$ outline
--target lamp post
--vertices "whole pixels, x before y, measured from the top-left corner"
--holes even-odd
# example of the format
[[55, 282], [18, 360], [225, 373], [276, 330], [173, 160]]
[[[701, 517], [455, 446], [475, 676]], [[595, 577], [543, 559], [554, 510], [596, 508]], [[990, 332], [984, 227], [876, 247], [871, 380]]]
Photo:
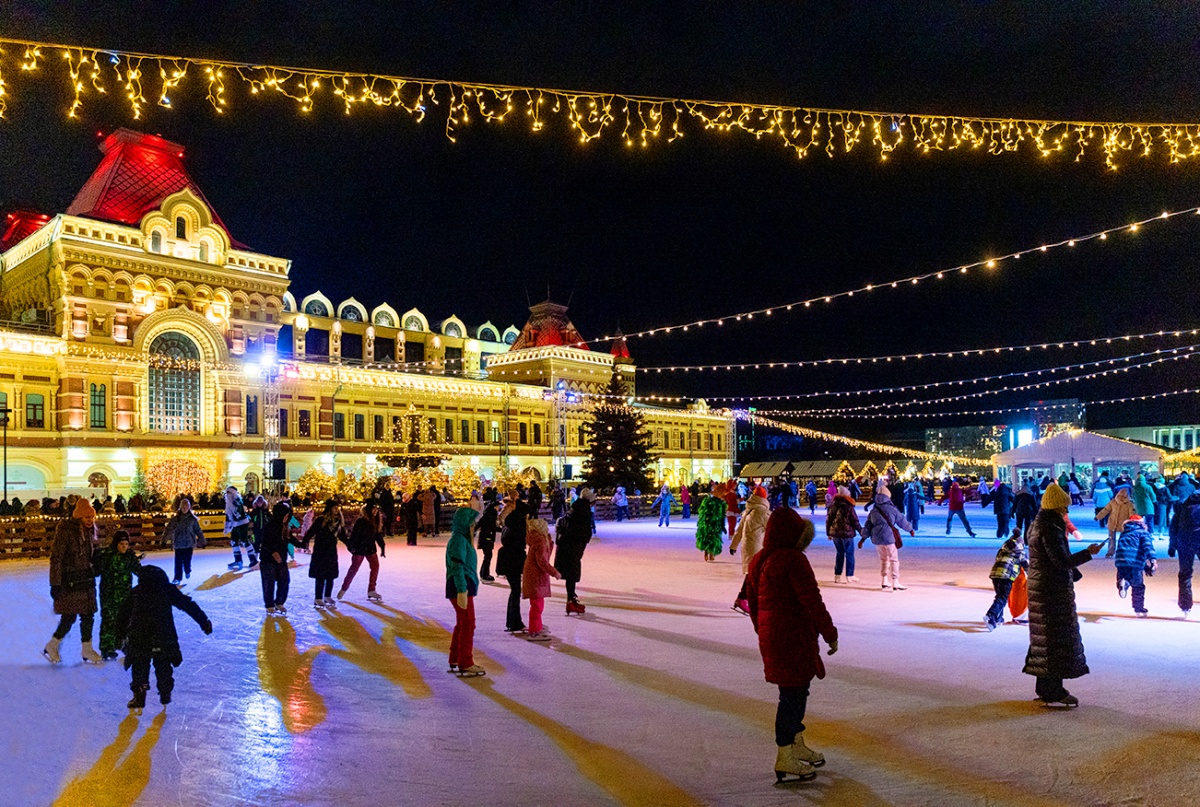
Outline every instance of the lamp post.
[[0, 424], [2, 424], [3, 432], [3, 501], [6, 505], [8, 498], [7, 461], [7, 429], [9, 421], [9, 416], [13, 410], [6, 406], [0, 408]]

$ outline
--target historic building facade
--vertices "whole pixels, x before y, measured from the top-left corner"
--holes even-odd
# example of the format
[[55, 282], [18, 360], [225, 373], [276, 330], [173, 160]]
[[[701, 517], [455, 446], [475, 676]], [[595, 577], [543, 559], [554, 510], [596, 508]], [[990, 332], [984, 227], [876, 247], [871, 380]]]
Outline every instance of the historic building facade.
[[[370, 309], [353, 298], [336, 304], [318, 291], [298, 298], [289, 288], [290, 260], [258, 253], [234, 239], [183, 166], [183, 147], [160, 138], [120, 129], [102, 143], [103, 160], [65, 212], [54, 216], [25, 211], [8, 214], [0, 244], [0, 393], [0, 408], [10, 408], [7, 433], [9, 494], [22, 497], [97, 486], [127, 493], [135, 476], [170, 461], [205, 473], [213, 490], [226, 483], [255, 488], [265, 479], [264, 448], [276, 434], [290, 481], [309, 468], [373, 470], [405, 413], [420, 412], [434, 430], [451, 468], [465, 462], [489, 478], [500, 468], [528, 470], [543, 478], [581, 472], [582, 423], [588, 418], [588, 396], [602, 391], [615, 369], [632, 385], [634, 365], [621, 339], [609, 350], [590, 350], [566, 317], [566, 308], [548, 301], [533, 307], [524, 330], [488, 322], [472, 328], [454, 315], [434, 323], [415, 307], [403, 312], [384, 303]], [[661, 453], [657, 474], [675, 483], [730, 474], [731, 423], [699, 403], [685, 409], [643, 408]]]

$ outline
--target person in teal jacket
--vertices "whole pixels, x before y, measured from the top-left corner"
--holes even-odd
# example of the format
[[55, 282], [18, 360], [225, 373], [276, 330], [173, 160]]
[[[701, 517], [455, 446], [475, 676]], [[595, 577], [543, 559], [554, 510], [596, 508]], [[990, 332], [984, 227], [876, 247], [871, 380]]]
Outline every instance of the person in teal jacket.
[[446, 596], [454, 607], [456, 619], [449, 652], [449, 671], [461, 676], [480, 676], [485, 674], [485, 670], [473, 662], [473, 637], [475, 626], [474, 599], [478, 591], [479, 579], [476, 567], [477, 556], [471, 541], [471, 534], [478, 512], [470, 507], [461, 507], [456, 512], [452, 521], [451, 536], [446, 547]]
[[1135, 511], [1144, 521], [1146, 530], [1152, 533], [1154, 524], [1156, 493], [1143, 474], [1139, 472], [1133, 485], [1132, 496]]

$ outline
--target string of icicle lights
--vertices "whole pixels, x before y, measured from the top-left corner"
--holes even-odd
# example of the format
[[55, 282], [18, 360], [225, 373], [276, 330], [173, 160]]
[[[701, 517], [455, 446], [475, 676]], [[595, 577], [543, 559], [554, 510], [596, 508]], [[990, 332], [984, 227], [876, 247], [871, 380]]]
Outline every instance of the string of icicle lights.
[[1123, 341], [1144, 340], [1148, 338], [1193, 336], [1200, 335], [1200, 329], [1186, 330], [1161, 330], [1152, 332], [1092, 338], [1088, 339], [1038, 343], [1009, 346], [942, 351], [929, 351], [905, 354], [867, 357], [846, 357], [774, 362], [736, 363], [705, 365], [683, 365], [637, 368], [638, 372], [650, 373], [752, 370], [815, 367], [825, 365], [856, 365], [914, 361], [929, 358], [945, 358], [992, 355], [1022, 351], [1029, 352], [1054, 348], [1061, 349], [1105, 345]]
[[[804, 417], [827, 419], [943, 418], [962, 416], [977, 416], [1007, 414], [1036, 410], [1055, 409], [1081, 409], [1085, 407], [1155, 400], [1182, 395], [1200, 394], [1200, 388], [1195, 389], [1189, 388], [1149, 394], [1063, 404], [1053, 404], [944, 412], [895, 412], [883, 405], [871, 413], [857, 412], [840, 413], [836, 412], [824, 412], [805, 414]], [[762, 414], [769, 416], [800, 416], [796, 411], [778, 410], [763, 410]]]
[[1189, 347], [1175, 347], [1143, 352], [1117, 357], [1061, 366], [997, 374], [967, 379], [948, 380], [888, 387], [838, 391], [817, 391], [778, 395], [754, 396], [710, 396], [712, 401], [770, 400], [795, 400], [819, 397], [847, 397], [859, 395], [903, 392], [952, 386], [966, 386], [1009, 378], [1032, 377], [1099, 366], [1134, 362], [1139, 359], [1166, 354], [1174, 354]]
[[1170, 350], [1177, 354], [1119, 367], [1080, 375], [1021, 385], [929, 399], [916, 399], [899, 402], [880, 402], [856, 406], [816, 409], [772, 410], [778, 415], [815, 416], [822, 414], [875, 411], [890, 407], [917, 406], [951, 402], [1043, 388], [1122, 373], [1127, 373], [1132, 370], [1143, 369], [1167, 362], [1186, 360], [1197, 354], [1196, 350], [1200, 345], [1187, 346]]
[[778, 143], [798, 157], [823, 152], [830, 157], [869, 147], [883, 160], [904, 146], [921, 155], [950, 151], [979, 151], [999, 155], [1024, 151], [1045, 158], [1072, 154], [1076, 163], [1093, 153], [1103, 154], [1105, 165], [1113, 171], [1125, 155], [1164, 156], [1171, 165], [1200, 156], [1200, 125], [1195, 122], [1088, 121], [861, 110], [680, 98], [613, 92], [459, 81], [160, 54], [63, 44], [16, 38], [0, 38], [0, 117], [14, 95], [20, 74], [59, 67], [72, 95], [67, 117], [77, 118], [85, 102], [111, 94], [122, 98], [134, 119], [141, 119], [153, 104], [169, 110], [195, 86], [219, 115], [233, 110], [231, 87], [241, 87], [247, 96], [291, 98], [302, 115], [313, 112], [318, 102], [327, 98], [349, 115], [359, 107], [393, 108], [418, 122], [436, 114], [443, 118], [446, 136], [453, 140], [458, 129], [477, 119], [490, 124], [521, 121], [530, 133], [539, 133], [553, 123], [564, 127], [583, 144], [615, 135], [628, 147], [677, 141], [688, 131], [735, 132]]

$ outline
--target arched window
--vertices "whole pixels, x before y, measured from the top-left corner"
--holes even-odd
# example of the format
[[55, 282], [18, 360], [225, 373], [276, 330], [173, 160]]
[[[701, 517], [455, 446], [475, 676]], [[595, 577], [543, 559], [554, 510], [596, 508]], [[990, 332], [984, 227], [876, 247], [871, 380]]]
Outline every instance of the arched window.
[[391, 314], [385, 311], [377, 311], [374, 316], [374, 323], [379, 326], [392, 328], [395, 327], [395, 320]]
[[456, 338], [462, 338], [462, 332], [459, 326], [456, 323], [452, 322], [446, 325], [444, 331], [444, 335]]
[[186, 219], [182, 216], [178, 216], [175, 221], [176, 239], [187, 240], [187, 226]]
[[151, 233], [150, 244], [150, 251], [154, 253], [163, 253], [163, 248], [162, 233], [156, 230]]
[[314, 299], [305, 304], [305, 313], [314, 316], [326, 317], [329, 315], [329, 311], [323, 302]]
[[504, 343], [510, 345], [514, 344], [518, 337], [518, 333], [514, 330], [508, 330], [504, 335], [503, 339]]
[[495, 330], [488, 328], [483, 328], [479, 333], [479, 337], [481, 340], [495, 342], [499, 341], [499, 338]]
[[415, 331], [420, 331], [424, 330], [424, 324], [419, 317], [415, 315], [411, 315], [404, 321], [404, 326], [406, 330]]
[[340, 312], [340, 318], [352, 322], [362, 322], [363, 318], [362, 314], [358, 308], [352, 305], [347, 305], [342, 308]]
[[150, 345], [149, 354], [162, 359], [152, 361], [149, 371], [149, 430], [159, 432], [200, 433], [200, 371], [198, 365], [200, 354], [194, 342], [183, 334], [176, 332], [166, 332], [156, 337]]
[[201, 240], [198, 251], [198, 257], [201, 262], [209, 262], [209, 247], [207, 242]]

